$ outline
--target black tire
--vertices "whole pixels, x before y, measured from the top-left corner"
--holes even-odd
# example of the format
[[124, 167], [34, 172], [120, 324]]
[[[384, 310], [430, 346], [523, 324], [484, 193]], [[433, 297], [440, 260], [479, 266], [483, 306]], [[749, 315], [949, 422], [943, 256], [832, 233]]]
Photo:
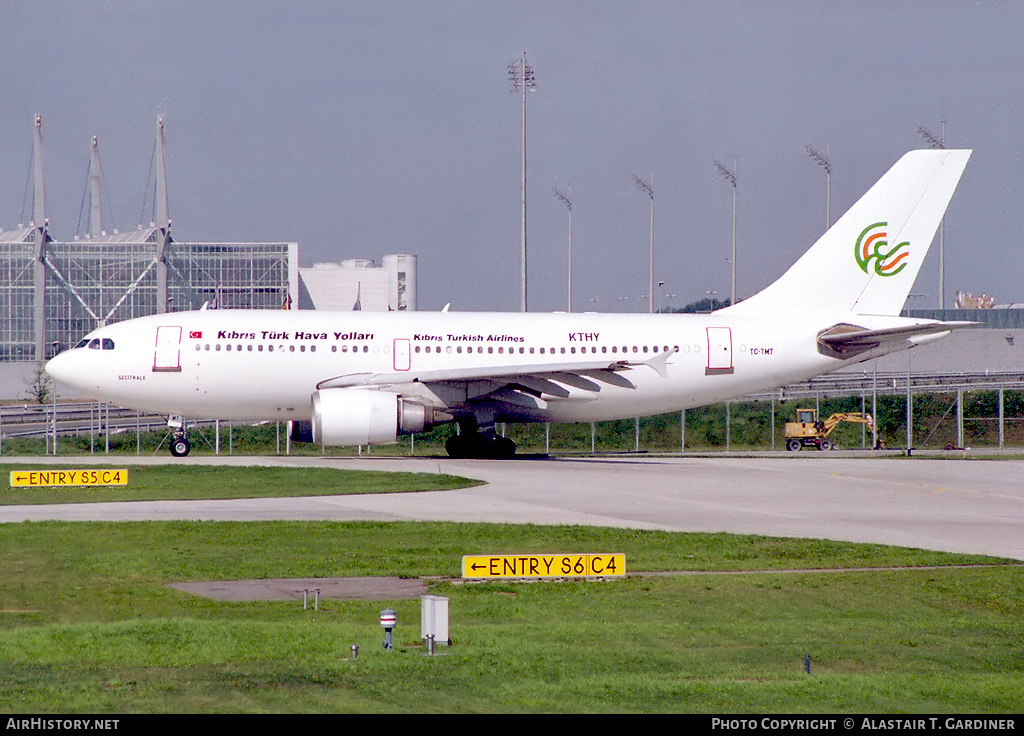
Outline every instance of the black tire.
[[188, 441], [186, 438], [182, 437], [173, 439], [169, 449], [173, 457], [182, 457], [187, 456], [190, 450], [190, 446]]
[[787, 441], [787, 450], [793, 452], [799, 451], [802, 447], [802, 443], [797, 439], [791, 439]]
[[469, 453], [469, 443], [466, 443], [466, 435], [452, 435], [445, 441], [445, 448], [449, 457], [457, 459], [465, 459], [471, 457]]
[[819, 445], [819, 449], [822, 451], [830, 451], [833, 447], [832, 443], [828, 440], [822, 439]]
[[477, 433], [450, 436], [444, 446], [449, 457], [460, 459], [509, 459], [515, 456], [517, 446], [512, 440], [491, 434]]

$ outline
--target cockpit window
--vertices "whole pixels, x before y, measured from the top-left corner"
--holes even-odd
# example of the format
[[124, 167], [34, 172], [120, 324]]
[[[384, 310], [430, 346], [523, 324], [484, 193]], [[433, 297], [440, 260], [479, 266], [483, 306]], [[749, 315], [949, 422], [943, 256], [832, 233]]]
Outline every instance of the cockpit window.
[[112, 339], [108, 338], [102, 338], [102, 350], [114, 350], [114, 343]]
[[74, 346], [75, 349], [85, 347], [87, 346], [89, 342], [89, 338], [83, 338], [81, 341]]
[[100, 339], [94, 337], [88, 344], [89, 349], [100, 349], [101, 345]]

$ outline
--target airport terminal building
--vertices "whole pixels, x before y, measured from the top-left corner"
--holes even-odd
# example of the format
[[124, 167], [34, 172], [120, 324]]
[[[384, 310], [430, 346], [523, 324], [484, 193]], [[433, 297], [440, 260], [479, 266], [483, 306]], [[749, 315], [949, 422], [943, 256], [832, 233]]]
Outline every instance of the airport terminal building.
[[172, 238], [164, 161], [163, 121], [158, 121], [155, 151], [155, 221], [127, 232], [106, 232], [101, 222], [99, 164], [95, 137], [92, 148], [87, 196], [89, 203], [88, 234], [65, 242], [52, 237], [46, 210], [42, 166], [42, 122], [37, 116], [33, 149], [34, 185], [31, 222], [12, 229], [0, 229], [0, 399], [20, 399], [37, 366], [99, 326], [152, 314], [207, 308], [236, 309], [359, 309], [375, 311], [416, 310], [416, 257], [409, 255], [385, 255], [380, 266], [369, 260], [352, 260], [300, 270], [297, 242], [207, 242], [179, 241]]

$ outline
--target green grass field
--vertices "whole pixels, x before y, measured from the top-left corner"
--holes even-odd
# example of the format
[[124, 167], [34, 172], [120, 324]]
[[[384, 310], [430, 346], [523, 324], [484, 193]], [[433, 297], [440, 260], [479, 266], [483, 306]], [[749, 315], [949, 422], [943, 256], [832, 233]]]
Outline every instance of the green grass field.
[[409, 492], [470, 487], [480, 482], [443, 474], [364, 471], [324, 468], [291, 468], [215, 466], [133, 466], [128, 458], [114, 456], [106, 467], [113, 469], [128, 469], [128, 485], [94, 486], [24, 486], [6, 487], [11, 473], [29, 469], [55, 471], [84, 467], [72, 464], [34, 465], [29, 461], [17, 464], [1, 464], [0, 505], [172, 500], [219, 499]]
[[[1006, 561], [891, 547], [823, 541], [575, 527], [424, 523], [241, 522], [25, 523], [0, 526], [0, 710], [6, 713], [375, 712], [1019, 713], [1024, 707], [1024, 568]], [[431, 592], [449, 597], [453, 645], [428, 658], [419, 641], [419, 600], [321, 601], [319, 611], [303, 610], [301, 601], [224, 602], [193, 596], [168, 587], [172, 582], [261, 578], [372, 575], [430, 578]], [[629, 570], [679, 572], [602, 581], [498, 582], [463, 584], [456, 577], [465, 553], [624, 552]], [[399, 612], [394, 651], [383, 651], [378, 612], [388, 606]], [[198, 493], [224, 485], [216, 475], [178, 468]], [[811, 655], [811, 674], [803, 672], [803, 656]]]

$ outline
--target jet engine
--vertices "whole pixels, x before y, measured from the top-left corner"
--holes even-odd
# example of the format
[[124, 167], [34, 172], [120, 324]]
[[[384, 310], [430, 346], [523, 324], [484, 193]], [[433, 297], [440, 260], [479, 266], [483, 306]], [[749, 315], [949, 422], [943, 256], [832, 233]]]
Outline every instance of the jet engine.
[[398, 434], [418, 432], [437, 424], [452, 420], [452, 416], [423, 405], [414, 403], [389, 391], [355, 388], [322, 389], [312, 395], [312, 433], [314, 442], [325, 445], [369, 445], [395, 442]]

